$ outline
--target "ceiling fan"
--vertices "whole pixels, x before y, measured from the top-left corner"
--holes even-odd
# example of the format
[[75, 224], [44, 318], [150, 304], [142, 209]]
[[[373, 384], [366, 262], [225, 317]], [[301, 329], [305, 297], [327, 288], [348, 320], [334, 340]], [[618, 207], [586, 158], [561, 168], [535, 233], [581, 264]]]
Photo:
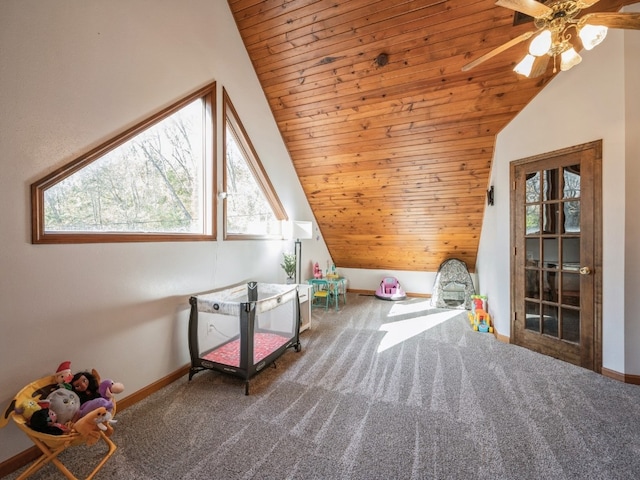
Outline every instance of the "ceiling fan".
[[529, 51], [525, 58], [513, 69], [518, 73], [531, 78], [541, 75], [546, 71], [550, 59], [554, 58], [554, 74], [557, 70], [557, 57], [560, 56], [560, 70], [565, 71], [580, 63], [581, 58], [571, 42], [572, 36], [569, 30], [574, 29], [581, 41], [583, 47], [590, 50], [603, 41], [609, 28], [628, 29], [640, 29], [640, 13], [615, 13], [603, 12], [586, 14], [578, 18], [581, 10], [592, 6], [600, 0], [553, 0], [543, 3], [533, 0], [497, 0], [496, 5], [510, 9], [533, 17], [536, 30], [527, 32], [501, 45], [462, 67], [462, 71], [467, 71], [518, 44], [534, 37], [529, 46]]

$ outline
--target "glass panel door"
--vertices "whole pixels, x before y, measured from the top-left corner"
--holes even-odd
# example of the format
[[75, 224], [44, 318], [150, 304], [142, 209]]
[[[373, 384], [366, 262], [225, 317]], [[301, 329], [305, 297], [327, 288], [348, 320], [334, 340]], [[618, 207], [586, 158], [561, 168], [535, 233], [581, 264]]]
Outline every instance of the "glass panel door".
[[[517, 344], [595, 370], [601, 359], [600, 323], [594, 324], [595, 302], [599, 301], [595, 288], [601, 277], [598, 269], [597, 276], [593, 276], [594, 266], [600, 263], [601, 247], [594, 239], [595, 228], [601, 226], [597, 216], [601, 210], [594, 198], [596, 181], [600, 181], [599, 172], [601, 143], [594, 143], [511, 163], [514, 186], [512, 216], [514, 251], [515, 256], [512, 263], [514, 302], [512, 341]], [[598, 205], [598, 211], [594, 213], [594, 205]]]

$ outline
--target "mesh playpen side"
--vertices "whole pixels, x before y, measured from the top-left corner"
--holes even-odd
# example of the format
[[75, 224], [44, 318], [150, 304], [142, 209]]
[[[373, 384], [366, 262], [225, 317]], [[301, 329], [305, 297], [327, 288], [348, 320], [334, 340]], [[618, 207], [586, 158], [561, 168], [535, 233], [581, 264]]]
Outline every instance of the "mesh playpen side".
[[301, 349], [299, 338], [300, 314], [297, 286], [250, 282], [250, 283], [218, 290], [189, 298], [191, 309], [189, 323], [189, 346], [191, 361], [189, 379], [202, 370], [209, 369], [239, 377], [245, 380], [245, 394], [249, 395], [249, 380], [282, 355], [288, 348]]

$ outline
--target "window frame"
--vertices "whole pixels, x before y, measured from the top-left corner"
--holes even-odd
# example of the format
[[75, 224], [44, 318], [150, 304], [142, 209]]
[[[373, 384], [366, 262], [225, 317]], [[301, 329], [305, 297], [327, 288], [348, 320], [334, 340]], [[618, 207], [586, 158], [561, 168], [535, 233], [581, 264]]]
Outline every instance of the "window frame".
[[[216, 157], [217, 92], [215, 81], [195, 91], [122, 132], [93, 149], [42, 178], [31, 185], [31, 214], [32, 244], [114, 243], [141, 242], [206, 241], [215, 241], [217, 236]], [[44, 191], [97, 160], [110, 151], [122, 145], [146, 129], [163, 120], [198, 98], [203, 100], [205, 109], [204, 142], [204, 168], [203, 172], [205, 185], [203, 196], [204, 233], [95, 232], [45, 232], [44, 227]]]
[[[257, 184], [262, 191], [277, 220], [282, 221], [290, 220], [265, 170], [253, 145], [224, 86], [222, 92], [223, 97], [222, 134], [222, 183], [222, 191], [227, 192], [227, 123], [228, 119], [235, 134], [234, 138], [239, 148], [243, 150], [244, 156], [247, 161], [247, 165], [253, 174]], [[231, 233], [227, 232], [227, 204], [226, 197], [223, 201], [223, 240], [247, 240], [282, 239], [284, 235], [264, 235]]]

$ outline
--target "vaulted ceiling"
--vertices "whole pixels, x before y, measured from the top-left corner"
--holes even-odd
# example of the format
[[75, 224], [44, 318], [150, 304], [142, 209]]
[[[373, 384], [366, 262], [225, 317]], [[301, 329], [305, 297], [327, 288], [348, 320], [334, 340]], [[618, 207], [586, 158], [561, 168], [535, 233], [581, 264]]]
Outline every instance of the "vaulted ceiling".
[[[505, 42], [533, 28], [531, 21], [514, 25], [514, 11], [495, 5], [493, 0], [228, 0], [247, 50], [330, 253], [337, 267], [433, 271], [447, 258], [459, 258], [474, 270], [485, 207], [495, 136], [546, 86], [553, 75], [553, 61], [543, 75], [530, 80], [511, 71], [528, 50], [526, 41], [463, 73], [461, 67]], [[637, 1], [601, 0], [588, 11], [614, 11]]]

